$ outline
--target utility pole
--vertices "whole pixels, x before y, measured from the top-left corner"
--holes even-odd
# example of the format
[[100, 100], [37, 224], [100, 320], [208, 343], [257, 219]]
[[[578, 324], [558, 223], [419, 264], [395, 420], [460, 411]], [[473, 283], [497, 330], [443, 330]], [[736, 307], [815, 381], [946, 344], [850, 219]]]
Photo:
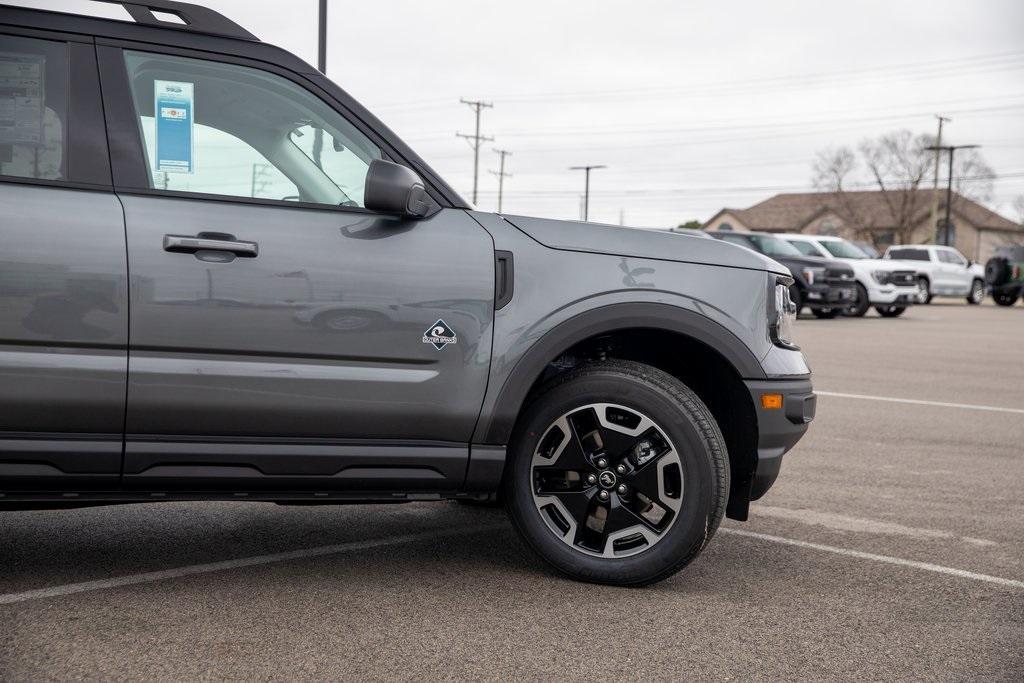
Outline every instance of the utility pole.
[[474, 152], [473, 188], [472, 199], [474, 206], [477, 202], [478, 188], [479, 152], [481, 143], [487, 141], [493, 141], [494, 137], [481, 136], [480, 131], [480, 124], [481, 110], [485, 108], [492, 108], [494, 104], [481, 101], [473, 101], [460, 98], [460, 102], [469, 106], [475, 111], [475, 133], [471, 135], [467, 134], [456, 133], [456, 136], [464, 138], [468, 140], [473, 148]]
[[[941, 153], [940, 149], [935, 150], [932, 203], [931, 212], [931, 225], [936, 227], [936, 232], [938, 229], [937, 224], [939, 203], [938, 186], [940, 167], [940, 159]], [[938, 121], [938, 132], [935, 145], [938, 149], [942, 147], [942, 135], [944, 122], [951, 122], [950, 118], [939, 115], [935, 115]]]
[[583, 203], [583, 211], [582, 220], [587, 223], [588, 219], [589, 209], [589, 196], [590, 174], [592, 170], [603, 169], [608, 167], [604, 165], [588, 165], [586, 166], [578, 166], [570, 167], [569, 170], [583, 170], [585, 173], [585, 187]]
[[505, 160], [507, 156], [511, 156], [511, 152], [506, 150], [494, 149], [493, 151], [500, 156], [499, 167], [499, 171], [489, 171], [498, 177], [499, 188], [498, 191], [498, 213], [502, 213], [503, 199], [503, 182], [505, 177], [512, 177], [512, 174], [505, 172]]
[[263, 179], [264, 175], [268, 173], [270, 168], [269, 164], [261, 163], [252, 163], [251, 191], [250, 197], [257, 198], [257, 192], [264, 191], [271, 181]]
[[[320, 72], [326, 75], [327, 28], [327, 0], [319, 0], [318, 23], [318, 48], [317, 67]], [[320, 126], [314, 129], [314, 139], [312, 152], [314, 162], [322, 171], [323, 130]]]
[[954, 155], [956, 150], [977, 148], [981, 146], [973, 144], [971, 145], [961, 145], [955, 146], [951, 145], [943, 146], [936, 145], [927, 147], [926, 150], [935, 150], [936, 152], [947, 151], [949, 155], [948, 166], [948, 177], [946, 195], [945, 217], [943, 223], [942, 229], [939, 233], [938, 243], [947, 246], [952, 246], [952, 231], [953, 227], [951, 221], [952, 188]]

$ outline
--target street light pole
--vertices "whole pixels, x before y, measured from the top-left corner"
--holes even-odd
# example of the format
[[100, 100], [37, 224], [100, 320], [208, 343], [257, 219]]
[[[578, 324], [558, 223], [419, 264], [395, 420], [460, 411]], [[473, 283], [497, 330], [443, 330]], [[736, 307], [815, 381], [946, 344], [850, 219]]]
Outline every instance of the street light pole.
[[933, 145], [924, 149], [937, 152], [944, 151], [949, 153], [948, 166], [948, 174], [946, 196], [945, 216], [941, 233], [940, 244], [950, 247], [952, 227], [951, 218], [952, 188], [954, 155], [956, 150], [977, 148], [981, 145], [971, 144], [973, 145]]
[[592, 170], [608, 168], [604, 165], [589, 165], [585, 166], [578, 166], [570, 167], [570, 170], [583, 170], [585, 173], [585, 187], [583, 213], [583, 221], [587, 223], [589, 212], [589, 184], [590, 174]]

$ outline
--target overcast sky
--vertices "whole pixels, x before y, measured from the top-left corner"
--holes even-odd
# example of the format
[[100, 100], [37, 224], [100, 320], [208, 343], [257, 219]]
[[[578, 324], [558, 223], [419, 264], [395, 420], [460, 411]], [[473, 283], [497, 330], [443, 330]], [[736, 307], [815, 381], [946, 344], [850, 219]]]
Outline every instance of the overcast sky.
[[[1020, 0], [877, 0], [844, 2], [743, 0], [708, 2], [671, 0], [620, 2], [587, 1], [381, 0], [372, 3], [330, 0], [328, 75], [392, 127], [468, 199], [472, 185], [472, 153], [455, 131], [472, 132], [473, 114], [458, 98], [484, 99], [495, 104], [483, 114], [483, 132], [497, 138], [483, 147], [481, 169], [497, 169], [496, 146], [510, 151], [504, 209], [508, 212], [577, 219], [584, 178], [569, 165], [607, 164], [592, 176], [590, 220], [637, 225], [668, 227], [692, 218], [705, 219], [724, 206], [744, 208], [777, 192], [809, 190], [812, 157], [818, 149], [901, 128], [934, 133], [936, 112], [951, 115], [947, 141], [982, 144], [985, 158], [999, 175], [991, 205], [1014, 219], [1013, 199], [1024, 193], [1024, 2]], [[267, 42], [278, 44], [314, 64], [316, 57], [316, 1], [195, 0], [231, 17]], [[490, 210], [496, 207], [497, 178], [482, 171], [479, 207]]]

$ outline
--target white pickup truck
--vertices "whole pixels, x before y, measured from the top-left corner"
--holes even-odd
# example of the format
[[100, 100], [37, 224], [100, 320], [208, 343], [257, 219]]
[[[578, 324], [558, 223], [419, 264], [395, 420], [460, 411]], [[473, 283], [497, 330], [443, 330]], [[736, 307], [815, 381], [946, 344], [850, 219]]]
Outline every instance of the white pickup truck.
[[777, 234], [805, 255], [843, 260], [853, 269], [856, 282], [854, 303], [843, 311], [844, 316], [863, 317], [872, 305], [881, 317], [896, 317], [902, 314], [908, 306], [923, 300], [915, 270], [910, 264], [887, 260], [869, 258], [862, 250], [846, 240], [835, 236], [817, 235], [797, 233]]
[[930, 303], [934, 296], [951, 297], [965, 297], [968, 303], [976, 305], [983, 301], [986, 291], [983, 265], [973, 263], [954, 248], [940, 245], [895, 245], [888, 248], [883, 257], [884, 259], [899, 260], [913, 265], [917, 271], [922, 294], [922, 303]]

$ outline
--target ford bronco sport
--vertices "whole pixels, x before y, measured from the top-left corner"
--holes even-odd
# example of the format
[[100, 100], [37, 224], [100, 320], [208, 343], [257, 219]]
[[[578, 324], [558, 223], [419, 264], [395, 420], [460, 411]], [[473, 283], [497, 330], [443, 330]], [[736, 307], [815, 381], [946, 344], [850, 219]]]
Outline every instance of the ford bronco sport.
[[10, 7], [0, 9], [0, 54], [8, 119], [0, 123], [0, 198], [3, 208], [0, 280], [0, 504], [7, 509], [217, 499], [306, 504], [485, 499], [499, 490], [518, 531], [547, 562], [574, 578], [635, 586], [665, 578], [691, 561], [710, 541], [724, 515], [740, 520], [775, 481], [784, 454], [802, 437], [816, 409], [808, 368], [793, 341], [789, 270], [750, 250], [714, 240], [570, 222], [494, 214], [475, 210], [374, 116], [312, 67], [203, 7], [161, 0], [124, 4], [132, 22]]

